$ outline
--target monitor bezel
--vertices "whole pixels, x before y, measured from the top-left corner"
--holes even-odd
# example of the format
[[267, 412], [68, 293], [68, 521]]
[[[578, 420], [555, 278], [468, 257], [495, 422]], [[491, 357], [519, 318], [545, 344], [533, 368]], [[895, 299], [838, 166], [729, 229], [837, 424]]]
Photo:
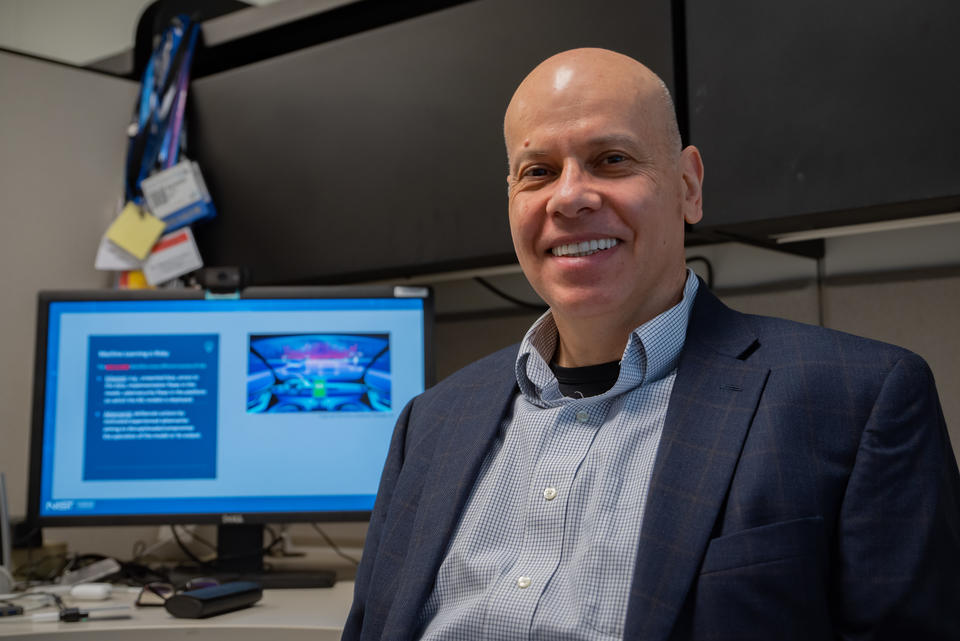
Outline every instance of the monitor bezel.
[[370, 519], [372, 510], [352, 511], [334, 511], [207, 513], [157, 513], [132, 515], [52, 516], [40, 514], [43, 441], [45, 417], [47, 342], [50, 304], [60, 302], [178, 300], [211, 300], [234, 299], [242, 300], [299, 299], [341, 299], [345, 298], [386, 299], [414, 298], [423, 300], [424, 390], [434, 384], [433, 332], [434, 318], [433, 295], [430, 288], [374, 285], [353, 285], [348, 286], [250, 287], [236, 293], [214, 294], [199, 289], [153, 290], [46, 290], [38, 292], [29, 460], [27, 519], [31, 529], [47, 527], [200, 524], [214, 524], [218, 525], [366, 521]]

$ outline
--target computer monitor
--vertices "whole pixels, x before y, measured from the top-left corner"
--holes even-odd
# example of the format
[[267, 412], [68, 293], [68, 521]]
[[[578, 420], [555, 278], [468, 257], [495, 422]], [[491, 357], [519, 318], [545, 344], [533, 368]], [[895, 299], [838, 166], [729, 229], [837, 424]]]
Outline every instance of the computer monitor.
[[133, 292], [41, 292], [39, 296], [28, 515], [34, 526], [219, 523], [219, 568], [247, 574], [262, 569], [263, 523], [369, 519], [395, 421], [404, 405], [431, 381], [432, 300], [427, 289], [405, 287], [250, 288], [237, 295], [215, 296], [196, 290]]

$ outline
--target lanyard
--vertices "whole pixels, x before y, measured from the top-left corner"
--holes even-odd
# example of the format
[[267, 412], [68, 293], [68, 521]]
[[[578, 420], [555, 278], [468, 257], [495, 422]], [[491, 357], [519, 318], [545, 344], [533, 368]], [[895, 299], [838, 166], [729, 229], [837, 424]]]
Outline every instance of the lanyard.
[[140, 183], [156, 168], [166, 168], [176, 164], [181, 147], [184, 115], [191, 62], [199, 31], [199, 24], [184, 16], [178, 16], [166, 30], [148, 62], [141, 85], [141, 90], [134, 121], [130, 129], [126, 164], [125, 195], [127, 201], [142, 202]]

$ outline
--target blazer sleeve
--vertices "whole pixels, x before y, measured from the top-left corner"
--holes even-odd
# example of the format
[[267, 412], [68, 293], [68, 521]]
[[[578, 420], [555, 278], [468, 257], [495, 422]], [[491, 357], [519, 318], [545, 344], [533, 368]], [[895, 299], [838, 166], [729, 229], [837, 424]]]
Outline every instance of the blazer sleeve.
[[406, 405], [399, 418], [394, 430], [380, 482], [366, 537], [364, 548], [355, 579], [355, 589], [353, 602], [344, 627], [341, 641], [352, 641], [361, 639], [364, 620], [367, 615], [367, 601], [371, 584], [371, 579], [376, 562], [377, 550], [389, 509], [393, 491], [403, 465], [407, 426], [415, 398]]
[[835, 601], [841, 638], [872, 641], [913, 639], [934, 640], [960, 639], [960, 479], [931, 373], [923, 359], [910, 353], [897, 362], [886, 377], [863, 432], [842, 505], [838, 528], [839, 593]]

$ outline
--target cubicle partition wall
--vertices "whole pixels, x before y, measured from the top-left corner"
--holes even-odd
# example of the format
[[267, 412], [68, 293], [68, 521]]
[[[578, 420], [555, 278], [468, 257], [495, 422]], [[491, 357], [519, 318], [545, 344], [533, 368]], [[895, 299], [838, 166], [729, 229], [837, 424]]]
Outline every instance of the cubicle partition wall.
[[[960, 23], [960, 5], [950, 0], [868, 0], [761, 3], [739, 0], [556, 1], [545, 4], [497, 0], [468, 2], [438, 2], [439, 9], [384, 24], [382, 2], [351, 2], [354, 32], [253, 63], [234, 51], [242, 65], [228, 70], [222, 56], [193, 85], [193, 134], [197, 153], [222, 216], [199, 230], [200, 247], [208, 264], [245, 264], [260, 284], [358, 281], [513, 263], [507, 226], [501, 117], [512, 91], [524, 74], [547, 55], [572, 47], [601, 45], [644, 60], [674, 91], [684, 135], [703, 150], [707, 168], [704, 220], [690, 237], [708, 242], [743, 236], [763, 243], [776, 233], [960, 209], [960, 165], [952, 143], [960, 137], [960, 85], [954, 82], [954, 25]], [[290, 30], [292, 39], [304, 39], [303, 30]]]
[[960, 83], [956, 83], [956, 26], [960, 24], [960, 4], [951, 0], [866, 0], [782, 2], [757, 2], [750, 0], [685, 0], [686, 67], [691, 140], [703, 149], [706, 165], [704, 229], [725, 229], [761, 238], [777, 233], [960, 210], [960, 157], [955, 148], [960, 136]]
[[546, 4], [497, 0], [482, 0], [463, 4], [196, 80], [193, 85], [195, 148], [222, 217], [197, 231], [206, 262], [249, 266], [256, 283], [339, 282], [509, 263], [515, 261], [506, 218], [506, 156], [502, 139], [502, 114], [516, 85], [537, 62], [559, 50], [586, 45], [613, 48], [643, 60], [671, 84], [674, 76], [671, 8], [669, 0], [639, 2], [612, 0], [599, 4], [577, 0], [557, 0]]

